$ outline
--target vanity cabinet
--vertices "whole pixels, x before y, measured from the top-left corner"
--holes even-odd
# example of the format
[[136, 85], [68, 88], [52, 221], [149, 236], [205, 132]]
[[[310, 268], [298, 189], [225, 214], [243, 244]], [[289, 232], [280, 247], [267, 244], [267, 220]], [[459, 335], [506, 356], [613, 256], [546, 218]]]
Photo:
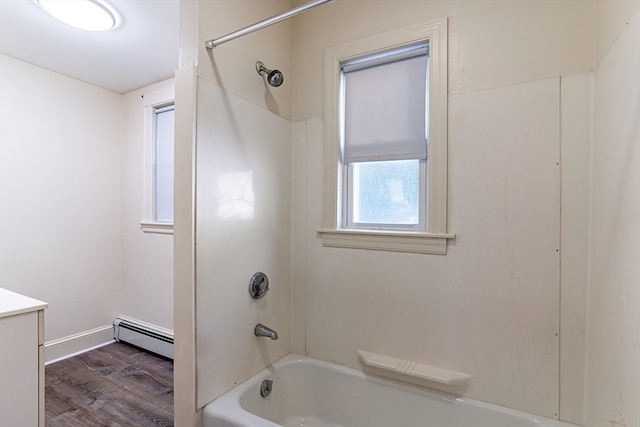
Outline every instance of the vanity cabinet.
[[5, 426], [44, 427], [44, 310], [48, 305], [44, 302], [0, 288], [0, 425]]

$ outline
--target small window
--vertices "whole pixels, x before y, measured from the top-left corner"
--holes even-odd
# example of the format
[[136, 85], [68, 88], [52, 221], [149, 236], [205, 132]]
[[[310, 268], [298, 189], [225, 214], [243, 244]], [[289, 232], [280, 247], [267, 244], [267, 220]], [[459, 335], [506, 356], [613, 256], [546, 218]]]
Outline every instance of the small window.
[[145, 148], [144, 217], [140, 224], [143, 231], [150, 233], [173, 234], [174, 193], [174, 126], [175, 110], [173, 98], [174, 94], [173, 86], [148, 93], [145, 93], [142, 99], [145, 113]]
[[343, 224], [347, 227], [381, 229], [426, 229], [426, 160], [427, 156], [428, 44], [395, 50], [342, 63], [342, 123], [344, 195], [344, 215]]
[[447, 240], [456, 237], [447, 231], [447, 18], [383, 33], [330, 48], [325, 51], [325, 70], [323, 225], [318, 231], [324, 246], [434, 254], [446, 254]]
[[155, 169], [154, 173], [155, 189], [155, 221], [161, 223], [173, 223], [173, 210], [174, 204], [173, 200], [174, 188], [174, 105], [154, 109], [155, 121]]

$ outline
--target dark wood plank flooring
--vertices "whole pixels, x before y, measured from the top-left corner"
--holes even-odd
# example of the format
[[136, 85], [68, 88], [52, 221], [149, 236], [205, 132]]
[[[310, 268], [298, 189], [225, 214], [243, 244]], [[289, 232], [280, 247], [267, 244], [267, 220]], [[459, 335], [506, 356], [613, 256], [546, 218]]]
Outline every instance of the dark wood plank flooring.
[[173, 426], [173, 362], [123, 343], [114, 343], [80, 355], [45, 366], [45, 407], [46, 427], [139, 427]]

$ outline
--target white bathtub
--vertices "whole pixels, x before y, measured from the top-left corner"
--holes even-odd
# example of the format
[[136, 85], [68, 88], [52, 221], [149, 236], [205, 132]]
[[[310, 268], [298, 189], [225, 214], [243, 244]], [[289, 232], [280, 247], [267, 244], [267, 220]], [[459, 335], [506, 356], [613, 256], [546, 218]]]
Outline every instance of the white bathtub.
[[[391, 380], [368, 376], [359, 371], [291, 354], [207, 405], [203, 411], [203, 427], [445, 427], [576, 427], [570, 424], [535, 416], [505, 408], [418, 387]], [[273, 380], [272, 393], [264, 399], [260, 393], [260, 385], [264, 379]]]

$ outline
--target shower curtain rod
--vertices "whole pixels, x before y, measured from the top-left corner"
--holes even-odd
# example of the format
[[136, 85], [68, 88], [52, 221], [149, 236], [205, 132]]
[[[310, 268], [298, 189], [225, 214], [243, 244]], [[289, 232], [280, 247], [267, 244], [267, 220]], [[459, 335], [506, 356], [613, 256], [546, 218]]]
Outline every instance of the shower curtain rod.
[[317, 6], [335, 1], [336, 0], [315, 0], [283, 13], [264, 20], [218, 38], [205, 41], [205, 47], [210, 50], [219, 45], [224, 43], [251, 33], [282, 21], [304, 12]]

